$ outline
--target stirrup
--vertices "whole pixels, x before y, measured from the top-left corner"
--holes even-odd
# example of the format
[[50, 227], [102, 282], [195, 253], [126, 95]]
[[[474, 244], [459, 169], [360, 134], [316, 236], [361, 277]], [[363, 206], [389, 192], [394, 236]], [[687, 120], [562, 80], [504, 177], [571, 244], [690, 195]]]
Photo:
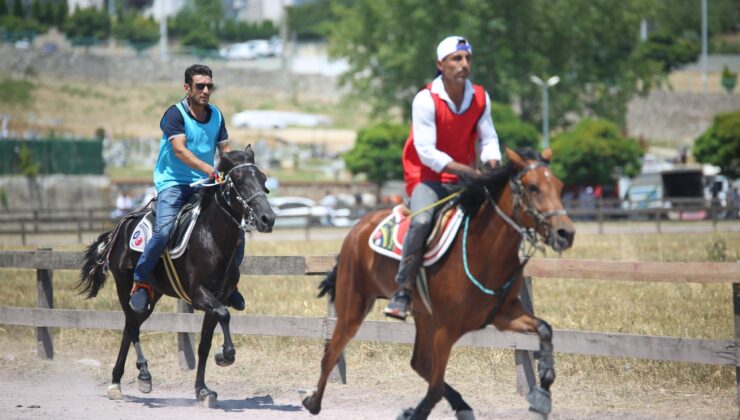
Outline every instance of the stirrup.
[[133, 295], [136, 291], [140, 289], [144, 289], [147, 291], [147, 295], [150, 301], [150, 302], [154, 300], [154, 291], [152, 286], [148, 283], [147, 283], [140, 281], [135, 281], [131, 291], [129, 295]]
[[384, 310], [384, 315], [393, 318], [404, 321], [408, 315], [409, 307], [411, 300], [410, 290], [402, 289], [396, 292]]

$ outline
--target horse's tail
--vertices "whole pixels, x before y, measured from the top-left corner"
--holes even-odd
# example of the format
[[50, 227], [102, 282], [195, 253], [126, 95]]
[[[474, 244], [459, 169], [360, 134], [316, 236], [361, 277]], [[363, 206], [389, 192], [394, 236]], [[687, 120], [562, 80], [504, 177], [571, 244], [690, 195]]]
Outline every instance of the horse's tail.
[[76, 288], [80, 290], [80, 294], [86, 294], [88, 299], [97, 296], [99, 290], [103, 288], [107, 277], [110, 249], [113, 243], [114, 231], [109, 231], [102, 234], [92, 243], [85, 249], [85, 253], [83, 259], [83, 265], [81, 269], [80, 278]]
[[322, 297], [328, 293], [330, 297], [330, 302], [333, 302], [335, 299], [336, 283], [337, 269], [337, 265], [335, 265], [332, 270], [320, 284], [318, 288], [320, 291], [317, 297]]

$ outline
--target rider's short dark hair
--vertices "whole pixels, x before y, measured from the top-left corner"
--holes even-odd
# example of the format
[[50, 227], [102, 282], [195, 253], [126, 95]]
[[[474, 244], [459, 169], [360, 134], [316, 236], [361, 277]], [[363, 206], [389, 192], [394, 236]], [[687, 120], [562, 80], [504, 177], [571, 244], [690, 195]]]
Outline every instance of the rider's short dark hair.
[[208, 66], [200, 64], [195, 64], [188, 67], [185, 71], [185, 84], [192, 85], [193, 75], [202, 75], [212, 77], [212, 70]]

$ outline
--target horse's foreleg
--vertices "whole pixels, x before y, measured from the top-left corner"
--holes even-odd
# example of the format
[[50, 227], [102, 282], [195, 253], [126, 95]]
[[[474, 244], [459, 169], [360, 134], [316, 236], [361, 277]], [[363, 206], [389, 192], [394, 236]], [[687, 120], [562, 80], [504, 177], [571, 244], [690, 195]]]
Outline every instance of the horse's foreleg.
[[225, 305], [223, 304], [205, 288], [199, 287], [193, 301], [194, 308], [203, 310], [215, 318], [221, 326], [224, 337], [223, 347], [219, 348], [214, 356], [216, 364], [223, 367], [232, 365], [235, 360], [235, 349], [230, 332], [229, 324], [230, 320], [230, 314]]
[[540, 378], [540, 386], [533, 387], [527, 398], [530, 405], [530, 413], [533, 418], [546, 418], [551, 410], [551, 396], [549, 390], [555, 379], [552, 338], [552, 329], [548, 323], [531, 315], [522, 305], [518, 298], [506, 303], [494, 319], [493, 324], [500, 330], [509, 330], [517, 332], [536, 332], [540, 339], [540, 350], [534, 354], [538, 362], [538, 370]]
[[209, 389], [205, 383], [205, 369], [212, 342], [213, 335], [217, 320], [212, 314], [206, 313], [202, 324], [201, 335], [198, 351], [198, 362], [195, 386], [196, 399], [210, 408], [215, 406], [217, 399], [217, 393]]
[[[432, 347], [433, 330], [424, 322], [428, 319], [426, 315], [418, 314], [414, 318], [416, 325], [416, 335], [411, 363], [412, 368], [423, 378], [429, 383], [431, 380], [431, 352], [429, 351]], [[459, 392], [458, 392], [446, 382], [444, 382], [444, 397], [456, 413], [456, 419], [474, 419], [472, 408], [466, 403]]]

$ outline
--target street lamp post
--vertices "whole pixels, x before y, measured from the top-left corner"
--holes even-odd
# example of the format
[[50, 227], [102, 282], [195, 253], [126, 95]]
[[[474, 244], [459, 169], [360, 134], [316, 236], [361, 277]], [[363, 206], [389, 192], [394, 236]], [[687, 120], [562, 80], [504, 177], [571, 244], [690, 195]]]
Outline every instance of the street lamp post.
[[543, 91], [542, 107], [543, 111], [542, 129], [543, 137], [543, 149], [549, 147], [549, 105], [548, 88], [557, 84], [560, 80], [558, 76], [551, 77], [545, 82], [537, 76], [531, 75], [530, 80], [538, 86], [542, 87]]

